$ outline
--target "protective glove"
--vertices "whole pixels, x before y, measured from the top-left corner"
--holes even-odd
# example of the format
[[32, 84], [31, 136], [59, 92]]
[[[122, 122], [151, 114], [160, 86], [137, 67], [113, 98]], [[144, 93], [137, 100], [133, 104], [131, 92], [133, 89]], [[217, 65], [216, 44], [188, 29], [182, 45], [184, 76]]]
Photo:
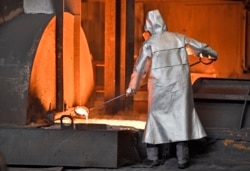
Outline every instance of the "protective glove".
[[201, 58], [205, 57], [211, 60], [216, 61], [217, 60], [217, 56], [218, 56], [217, 52], [213, 50], [210, 48], [207, 50], [203, 50], [199, 53], [199, 57]]
[[133, 96], [136, 92], [136, 90], [134, 89], [128, 88], [126, 91], [126, 96], [128, 97], [129, 96]]

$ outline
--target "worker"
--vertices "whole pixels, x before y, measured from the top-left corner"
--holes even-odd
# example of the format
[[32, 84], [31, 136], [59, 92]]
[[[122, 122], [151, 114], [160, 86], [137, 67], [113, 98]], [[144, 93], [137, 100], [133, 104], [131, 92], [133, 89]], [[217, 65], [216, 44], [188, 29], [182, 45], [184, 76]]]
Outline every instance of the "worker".
[[144, 41], [134, 67], [128, 87], [126, 91], [126, 96], [133, 96], [140, 87], [140, 83], [146, 74], [148, 74], [147, 84], [148, 92], [148, 116], [142, 141], [147, 144], [147, 159], [152, 167], [160, 164], [159, 159], [159, 149], [158, 145], [169, 143], [176, 143], [176, 152], [178, 167], [183, 169], [189, 166], [189, 149], [188, 142], [191, 140], [198, 140], [206, 137], [206, 133], [199, 119], [194, 106], [190, 70], [186, 48], [187, 44], [192, 49], [195, 55], [217, 60], [217, 52], [205, 43], [203, 43], [179, 33], [169, 32], [159, 10], [156, 9], [148, 12], [144, 27], [145, 32], [149, 32], [150, 36]]

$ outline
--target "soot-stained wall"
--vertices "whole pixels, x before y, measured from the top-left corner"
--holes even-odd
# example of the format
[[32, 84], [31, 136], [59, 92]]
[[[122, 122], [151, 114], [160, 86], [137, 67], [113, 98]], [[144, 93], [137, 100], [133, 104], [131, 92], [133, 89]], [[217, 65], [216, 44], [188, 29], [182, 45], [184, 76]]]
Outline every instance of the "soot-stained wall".
[[0, 3], [0, 24], [1, 24], [9, 20], [22, 13], [23, 13], [24, 9], [23, 11], [23, 0], [1, 0]]

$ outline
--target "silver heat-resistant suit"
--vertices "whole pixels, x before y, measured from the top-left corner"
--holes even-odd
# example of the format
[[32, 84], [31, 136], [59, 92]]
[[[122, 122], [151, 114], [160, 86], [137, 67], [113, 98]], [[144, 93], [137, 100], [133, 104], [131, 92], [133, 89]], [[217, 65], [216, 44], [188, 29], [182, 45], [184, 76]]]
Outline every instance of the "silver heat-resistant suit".
[[143, 43], [132, 74], [128, 89], [132, 90], [134, 94], [139, 89], [141, 81], [148, 71], [148, 117], [143, 138], [143, 142], [151, 144], [160, 144], [165, 143], [185, 141], [204, 138], [206, 134], [194, 108], [190, 70], [186, 48], [187, 45], [192, 48], [195, 54], [198, 55], [202, 53], [216, 57], [218, 53], [206, 44], [190, 38], [181, 34], [167, 31], [166, 25], [161, 15], [158, 10], [153, 10], [148, 13], [144, 29], [151, 33], [151, 37]]

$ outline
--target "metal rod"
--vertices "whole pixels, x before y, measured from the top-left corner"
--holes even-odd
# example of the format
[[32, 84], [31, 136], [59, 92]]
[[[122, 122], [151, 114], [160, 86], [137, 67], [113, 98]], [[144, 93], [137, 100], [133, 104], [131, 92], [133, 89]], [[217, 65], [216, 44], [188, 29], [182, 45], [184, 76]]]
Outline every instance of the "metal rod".
[[64, 83], [63, 76], [63, 23], [64, 5], [64, 0], [57, 0], [56, 12], [56, 54], [56, 111], [60, 112], [64, 110], [64, 93], [63, 81]]
[[[242, 122], [244, 122], [245, 114], [247, 109], [247, 105], [248, 101], [247, 98], [245, 98], [243, 107], [240, 120], [239, 130], [242, 129], [244, 123]], [[249, 96], [250, 92], [250, 90], [248, 90], [246, 97]]]
[[103, 104], [95, 106], [89, 109], [89, 111], [91, 111], [95, 109], [103, 106], [113, 101], [122, 97], [126, 95], [126, 93], [124, 93], [111, 99], [104, 102]]

